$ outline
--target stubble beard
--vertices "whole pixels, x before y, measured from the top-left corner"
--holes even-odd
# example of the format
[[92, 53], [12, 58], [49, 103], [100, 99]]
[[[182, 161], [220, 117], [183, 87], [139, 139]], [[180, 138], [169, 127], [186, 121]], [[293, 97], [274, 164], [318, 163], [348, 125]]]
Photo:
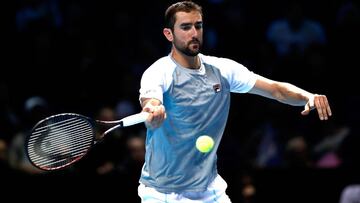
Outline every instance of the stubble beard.
[[[180, 51], [184, 55], [193, 57], [198, 55], [199, 54], [202, 47], [202, 43], [201, 41], [197, 39], [194, 39], [189, 42], [188, 42], [186, 46], [180, 46], [178, 42], [177, 44], [177, 40], [174, 41], [174, 45], [176, 49]], [[197, 47], [198, 46], [196, 49], [192, 49], [191, 46], [193, 43], [197, 43]]]

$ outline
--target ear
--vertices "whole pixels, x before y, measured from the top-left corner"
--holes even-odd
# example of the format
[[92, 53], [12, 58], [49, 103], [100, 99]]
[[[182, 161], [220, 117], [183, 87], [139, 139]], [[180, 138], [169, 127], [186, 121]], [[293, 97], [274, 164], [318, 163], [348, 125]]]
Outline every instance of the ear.
[[164, 36], [166, 37], [168, 41], [172, 42], [173, 40], [173, 34], [171, 30], [172, 29], [166, 28], [164, 28], [163, 31]]

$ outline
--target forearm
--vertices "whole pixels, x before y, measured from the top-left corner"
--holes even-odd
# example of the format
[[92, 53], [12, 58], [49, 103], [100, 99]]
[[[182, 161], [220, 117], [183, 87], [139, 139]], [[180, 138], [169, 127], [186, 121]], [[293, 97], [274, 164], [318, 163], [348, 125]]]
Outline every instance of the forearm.
[[272, 94], [273, 98], [283, 103], [295, 106], [303, 106], [315, 95], [311, 93], [296, 86], [289, 83], [281, 82], [276, 82], [278, 83], [274, 84], [276, 87]]
[[254, 86], [249, 92], [250, 93], [259, 95], [273, 99], [283, 103], [295, 106], [304, 106], [304, 110], [300, 113], [307, 116], [312, 109], [317, 109], [317, 111], [321, 120], [326, 120], [332, 115], [329, 103], [325, 95], [314, 94], [309, 92], [289, 83], [284, 82], [280, 82], [268, 79], [259, 75], [257, 76], [257, 80]]
[[306, 103], [314, 97], [314, 94], [313, 94], [298, 87], [289, 83], [284, 82], [280, 82], [268, 79], [259, 75], [258, 74], [258, 78], [256, 82], [254, 87], [248, 92], [250, 93], [257, 94], [262, 96], [276, 100], [283, 103], [295, 106], [301, 106], [306, 105]]

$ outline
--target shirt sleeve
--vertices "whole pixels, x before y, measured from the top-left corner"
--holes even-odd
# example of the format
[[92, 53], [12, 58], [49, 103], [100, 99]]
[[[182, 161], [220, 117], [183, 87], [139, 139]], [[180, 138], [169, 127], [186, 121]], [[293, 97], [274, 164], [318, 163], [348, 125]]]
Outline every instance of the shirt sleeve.
[[163, 84], [160, 73], [157, 73], [155, 68], [150, 67], [150, 68], [145, 71], [142, 76], [140, 84], [140, 91], [139, 100], [142, 98], [153, 98], [157, 99], [163, 103]]
[[230, 90], [231, 92], [240, 93], [245, 93], [251, 90], [255, 84], [257, 79], [256, 74], [241, 64], [233, 60], [224, 58], [221, 58], [219, 64], [222, 75], [227, 79], [230, 85]]
[[172, 82], [172, 74], [176, 66], [172, 61], [169, 56], [160, 59], [153, 64], [143, 73], [140, 84], [140, 91], [139, 100], [142, 98], [153, 98], [158, 99], [162, 104], [163, 102], [163, 93], [167, 91], [167, 90], [170, 86]]

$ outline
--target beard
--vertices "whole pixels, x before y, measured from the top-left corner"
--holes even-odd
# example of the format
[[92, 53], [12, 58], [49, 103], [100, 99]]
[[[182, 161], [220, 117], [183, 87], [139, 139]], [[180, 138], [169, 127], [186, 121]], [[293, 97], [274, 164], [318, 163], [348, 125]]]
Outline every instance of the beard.
[[[202, 47], [202, 41], [194, 38], [190, 41], [184, 46], [181, 45], [175, 38], [174, 43], [175, 48], [185, 55], [193, 57], [198, 55], [199, 54]], [[193, 47], [194, 46], [196, 47]]]

